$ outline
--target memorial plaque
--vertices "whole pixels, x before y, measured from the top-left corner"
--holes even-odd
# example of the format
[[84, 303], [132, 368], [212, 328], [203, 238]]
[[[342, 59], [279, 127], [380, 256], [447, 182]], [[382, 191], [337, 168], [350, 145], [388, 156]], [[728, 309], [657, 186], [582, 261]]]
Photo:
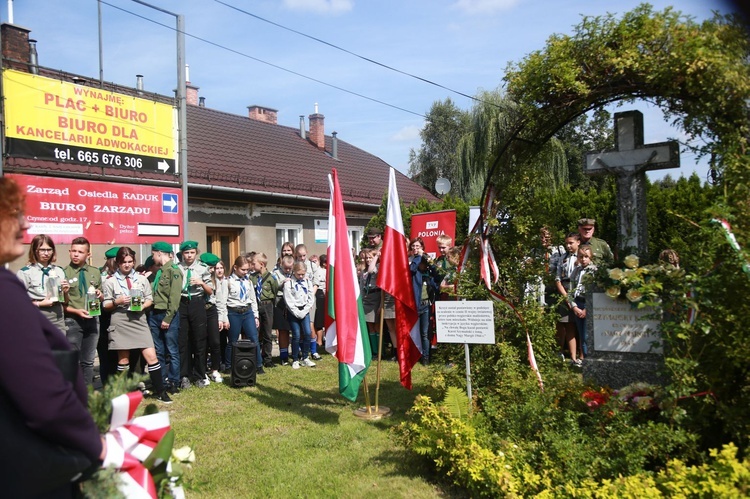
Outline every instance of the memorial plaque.
[[661, 344], [661, 336], [658, 329], [661, 322], [650, 317], [655, 312], [650, 308], [634, 309], [629, 301], [621, 299], [611, 299], [603, 293], [593, 293], [593, 313], [594, 349], [598, 352], [652, 353], [660, 355], [663, 351]]
[[438, 343], [495, 344], [494, 317], [493, 303], [489, 301], [437, 301], [435, 305], [436, 315], [436, 330]]

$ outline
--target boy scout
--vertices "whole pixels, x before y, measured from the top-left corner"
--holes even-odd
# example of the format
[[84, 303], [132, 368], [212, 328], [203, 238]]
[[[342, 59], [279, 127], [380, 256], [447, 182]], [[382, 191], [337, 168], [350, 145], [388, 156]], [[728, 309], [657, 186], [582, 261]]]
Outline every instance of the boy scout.
[[194, 381], [197, 387], [206, 387], [209, 383], [206, 374], [207, 352], [207, 318], [205, 304], [207, 300], [205, 296], [213, 293], [211, 276], [207, 266], [198, 260], [198, 243], [194, 241], [184, 241], [180, 247], [182, 258], [179, 268], [183, 276], [179, 313], [179, 345], [181, 388], [189, 388]]
[[251, 268], [254, 268], [255, 272], [250, 278], [255, 288], [256, 296], [258, 302], [259, 316], [259, 336], [262, 352], [263, 367], [276, 367], [272, 360], [272, 336], [274, 305], [274, 300], [279, 290], [279, 283], [267, 269], [267, 257], [263, 252], [255, 254], [251, 263]]
[[93, 385], [93, 369], [99, 335], [98, 319], [89, 314], [87, 299], [87, 291], [93, 286], [97, 299], [102, 300], [101, 283], [101, 273], [98, 269], [87, 264], [87, 260], [90, 255], [90, 243], [85, 237], [78, 237], [72, 240], [69, 251], [70, 263], [63, 271], [70, 286], [68, 293], [68, 301], [65, 308], [65, 322], [67, 330], [67, 339], [74, 347], [80, 351], [80, 361], [86, 385]]
[[179, 319], [179, 311], [181, 295], [183, 284], [183, 274], [173, 260], [174, 253], [172, 246], [168, 243], [159, 241], [151, 245], [152, 257], [157, 270], [152, 284], [154, 305], [148, 319], [148, 323], [153, 339], [157, 357], [166, 375], [166, 388], [171, 393], [176, 393], [180, 384]]

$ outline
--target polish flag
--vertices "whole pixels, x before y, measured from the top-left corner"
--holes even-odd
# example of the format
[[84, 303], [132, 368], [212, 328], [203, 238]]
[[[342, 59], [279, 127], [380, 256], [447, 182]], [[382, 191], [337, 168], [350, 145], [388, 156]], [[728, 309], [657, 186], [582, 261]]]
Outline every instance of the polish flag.
[[377, 286], [395, 298], [395, 304], [397, 347], [397, 358], [399, 365], [401, 385], [411, 390], [411, 371], [422, 355], [418, 313], [409, 266], [407, 247], [408, 241], [405, 235], [395, 177], [395, 170], [390, 168], [387, 217], [377, 281]]

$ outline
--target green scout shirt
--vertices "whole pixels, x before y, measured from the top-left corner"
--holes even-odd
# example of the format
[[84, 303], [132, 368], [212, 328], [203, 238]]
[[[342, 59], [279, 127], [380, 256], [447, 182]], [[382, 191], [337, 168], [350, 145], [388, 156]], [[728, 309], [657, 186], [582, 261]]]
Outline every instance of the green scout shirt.
[[183, 288], [183, 277], [182, 273], [177, 265], [173, 263], [169, 263], [157, 271], [152, 286], [153, 292], [154, 310], [164, 310], [167, 312], [162, 322], [171, 323], [179, 308], [182, 288]]
[[78, 309], [87, 309], [87, 296], [88, 288], [93, 285], [94, 289], [101, 290], [101, 273], [98, 269], [87, 264], [84, 264], [80, 267], [75, 267], [70, 263], [64, 270], [65, 276], [70, 284], [70, 288], [68, 294], [68, 306]]
[[259, 279], [262, 279], [262, 285], [260, 299], [261, 301], [274, 300], [279, 289], [280, 288], [279, 283], [268, 270], [261, 276], [258, 272], [249, 277], [253, 283], [253, 286], [256, 287]]
[[614, 257], [609, 245], [603, 240], [595, 237], [591, 237], [587, 244], [591, 247], [593, 258], [593, 263], [597, 264], [610, 263], [613, 261]]

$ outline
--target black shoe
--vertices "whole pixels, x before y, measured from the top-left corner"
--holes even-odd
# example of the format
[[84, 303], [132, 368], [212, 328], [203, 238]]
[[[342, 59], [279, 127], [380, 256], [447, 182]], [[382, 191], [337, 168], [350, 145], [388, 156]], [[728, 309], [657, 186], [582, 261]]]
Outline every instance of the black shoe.
[[263, 368], [275, 368], [276, 366], [274, 362], [269, 360], [270, 361], [267, 361], [263, 362]]
[[261, 375], [266, 374], [266, 373], [263, 367], [258, 367], [256, 371], [256, 374]]
[[420, 361], [423, 366], [425, 366], [429, 365], [429, 358], [422, 357]]
[[168, 383], [166, 387], [166, 390], [168, 393], [173, 395], [179, 393], [180, 389], [179, 388], [176, 384], [172, 383]]
[[169, 396], [166, 390], [161, 393], [157, 394], [155, 398], [163, 403], [167, 404], [171, 404], [173, 402], [171, 398]]

